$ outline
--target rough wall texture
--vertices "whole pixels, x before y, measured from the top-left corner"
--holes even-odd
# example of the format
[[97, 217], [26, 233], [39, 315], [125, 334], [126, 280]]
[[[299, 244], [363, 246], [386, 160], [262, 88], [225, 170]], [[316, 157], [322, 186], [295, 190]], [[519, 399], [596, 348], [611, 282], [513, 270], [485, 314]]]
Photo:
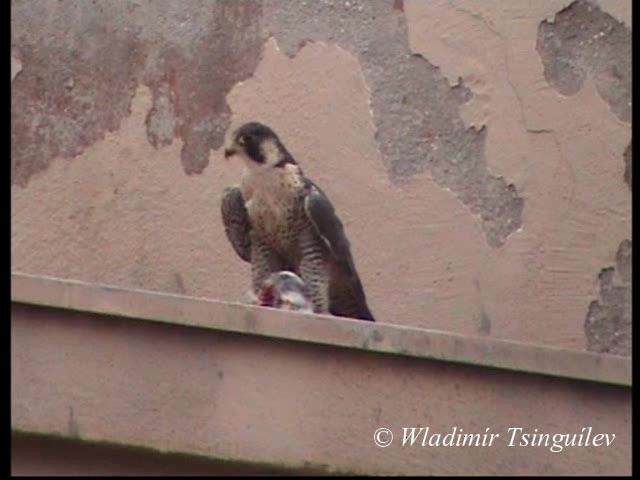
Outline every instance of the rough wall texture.
[[610, 294], [623, 281], [609, 274], [622, 244], [630, 246], [631, 196], [631, 45], [630, 1], [541, 0], [537, 2], [465, 1], [281, 1], [269, 0], [158, 2], [13, 1], [11, 60], [12, 92], [12, 258], [14, 270], [241, 301], [248, 286], [248, 270], [225, 241], [218, 211], [221, 188], [238, 180], [241, 170], [237, 163], [223, 163], [221, 148], [225, 135], [238, 124], [256, 119], [272, 126], [309, 175], [329, 194], [344, 222], [372, 308], [380, 321], [627, 354], [627, 343], [614, 340], [629, 334], [630, 305], [626, 294]]

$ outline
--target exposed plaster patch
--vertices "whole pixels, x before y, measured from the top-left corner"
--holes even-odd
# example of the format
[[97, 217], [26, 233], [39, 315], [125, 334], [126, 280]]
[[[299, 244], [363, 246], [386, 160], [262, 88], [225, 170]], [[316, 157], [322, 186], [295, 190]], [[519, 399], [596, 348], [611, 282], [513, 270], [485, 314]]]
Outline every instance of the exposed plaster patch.
[[12, 5], [12, 46], [20, 49], [20, 61], [29, 66], [12, 90], [12, 182], [24, 187], [33, 173], [45, 169], [54, 157], [74, 158], [110, 131], [118, 129], [123, 118], [129, 114], [130, 102], [138, 83], [150, 86], [154, 96], [154, 105], [148, 116], [147, 137], [154, 146], [168, 145], [175, 136], [183, 140], [181, 159], [185, 173], [201, 173], [208, 163], [209, 151], [222, 145], [230, 114], [224, 97], [236, 82], [250, 75], [258, 61], [264, 40], [261, 25], [261, 3], [257, 0], [202, 2], [191, 0], [184, 2], [151, 2], [144, 5], [134, 1], [92, 3], [83, 1], [35, 2], [16, 0]]
[[147, 136], [150, 143], [156, 147], [168, 145], [173, 141], [176, 127], [176, 120], [174, 104], [175, 104], [175, 97], [168, 84], [164, 83], [158, 86], [153, 106], [150, 110], [146, 120], [147, 132]]
[[406, 18], [395, 2], [354, 1], [349, 3], [329, 1], [295, 2], [284, 10], [278, 0], [267, 0], [264, 5], [265, 27], [274, 35], [283, 51], [290, 56], [296, 55], [303, 40], [311, 39], [335, 43], [358, 57], [371, 97], [370, 105], [376, 130], [376, 138], [390, 177], [396, 181], [428, 170], [441, 187], [449, 188], [481, 220], [488, 244], [494, 248], [503, 245], [509, 235], [520, 227], [524, 203], [513, 184], [491, 174], [484, 158], [485, 130], [467, 128], [457, 109], [472, 98], [469, 90], [462, 82], [452, 88], [437, 67], [419, 55], [412, 54], [408, 41]]
[[618, 273], [624, 284], [630, 285], [632, 280], [632, 244], [630, 240], [625, 240], [621, 243], [616, 256], [616, 266]]
[[522, 148], [523, 144], [529, 142], [526, 131], [548, 131], [547, 122], [540, 126], [532, 122], [530, 83], [536, 93], [546, 84], [542, 76], [542, 69], [534, 51], [537, 28], [541, 19], [554, 15], [563, 5], [568, 4], [568, 0], [539, 0], [533, 3], [520, 1], [510, 3], [507, 9], [500, 0], [486, 0], [482, 2], [471, 0], [431, 0], [427, 2], [418, 0], [405, 3], [410, 46], [413, 52], [420, 53], [433, 64], [437, 65], [451, 85], [460, 84], [460, 78], [471, 91], [470, 100], [459, 107], [459, 113], [465, 125], [479, 129], [486, 125], [488, 130], [484, 151], [488, 167], [495, 176], [502, 176], [514, 183], [522, 197], [523, 177], [528, 148]]
[[[257, 0], [199, 2], [187, 7], [181, 1], [144, 7], [145, 13], [159, 19], [157, 23], [147, 21], [148, 29], [140, 35], [154, 48], [156, 38], [167, 38], [167, 44], [155, 53], [155, 62], [147, 65], [144, 74], [144, 83], [150, 86], [153, 92], [155, 113], [150, 115], [147, 127], [149, 139], [155, 144], [164, 138], [162, 143], [166, 144], [171, 126], [184, 143], [181, 153], [182, 166], [187, 174], [201, 173], [208, 164], [209, 151], [222, 146], [231, 115], [225, 96], [235, 84], [251, 76], [260, 58], [265, 37], [261, 28], [261, 3]], [[168, 104], [173, 111], [163, 106]]]
[[594, 4], [586, 0], [578, 0], [556, 14], [554, 22], [542, 21], [539, 27], [536, 47], [544, 65], [544, 74], [547, 81], [563, 95], [573, 95], [581, 88], [587, 75], [592, 76], [599, 93], [620, 120], [630, 123], [632, 102], [631, 89], [631, 32], [629, 28]]
[[[126, 15], [125, 3], [102, 3], [99, 8], [88, 2], [34, 2], [17, 0], [12, 3], [12, 23], [11, 36], [12, 46], [19, 49], [22, 63], [29, 65], [12, 88], [11, 131], [12, 182], [24, 186], [33, 173], [45, 169], [53, 158], [58, 156], [68, 158], [80, 154], [87, 146], [104, 137], [105, 133], [117, 129], [122, 118], [128, 115], [130, 101], [136, 85], [136, 73], [143, 53], [135, 38], [134, 28], [126, 29], [117, 22]], [[67, 88], [69, 77], [74, 77], [73, 89]]]
[[624, 240], [620, 245], [616, 255], [616, 267], [610, 267], [603, 269], [599, 275], [600, 293], [600, 300], [590, 304], [584, 327], [587, 340], [587, 349], [596, 352], [630, 356], [631, 352], [631, 271], [632, 251], [632, 245], [630, 240]]
[[491, 253], [483, 265], [480, 281], [482, 288], [482, 305], [492, 321], [492, 335], [531, 340], [573, 348], [584, 348], [584, 325], [587, 305], [593, 298], [593, 281], [623, 239], [630, 236], [630, 210], [629, 191], [622, 184], [622, 153], [629, 143], [630, 126], [619, 120], [597, 90], [594, 79], [589, 75], [577, 95], [562, 97], [544, 78], [543, 65], [535, 48], [540, 22], [572, 3], [565, 0], [548, 0], [504, 2], [499, 0], [418, 0], [405, 2], [412, 51], [421, 53], [451, 79], [460, 76], [473, 93], [473, 100], [459, 108], [463, 120], [487, 121], [485, 155], [490, 172], [512, 180], [526, 201], [521, 229], [512, 235], [504, 247]]

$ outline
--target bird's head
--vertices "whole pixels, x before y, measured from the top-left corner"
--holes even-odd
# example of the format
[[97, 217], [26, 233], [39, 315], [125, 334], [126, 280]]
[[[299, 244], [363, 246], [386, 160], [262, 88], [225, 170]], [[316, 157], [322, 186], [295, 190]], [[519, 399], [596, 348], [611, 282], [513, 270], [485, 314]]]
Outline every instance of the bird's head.
[[295, 163], [292, 157], [282, 144], [276, 134], [267, 126], [257, 122], [252, 122], [244, 124], [233, 133], [230, 144], [226, 147], [224, 153], [226, 159], [237, 155], [242, 159], [249, 168], [264, 168], [281, 167], [288, 163]]

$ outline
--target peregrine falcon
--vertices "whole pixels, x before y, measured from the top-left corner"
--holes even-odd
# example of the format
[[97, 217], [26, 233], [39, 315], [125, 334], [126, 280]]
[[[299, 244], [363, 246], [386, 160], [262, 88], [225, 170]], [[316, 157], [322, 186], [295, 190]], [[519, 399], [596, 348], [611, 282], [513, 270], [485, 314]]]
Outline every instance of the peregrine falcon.
[[350, 245], [341, 222], [329, 200], [322, 190], [304, 175], [299, 165], [270, 128], [256, 121], [242, 126], [233, 133], [231, 144], [224, 150], [225, 158], [237, 156], [243, 160], [245, 169], [239, 185], [226, 188], [223, 194], [221, 212], [226, 234], [237, 254], [252, 265], [252, 290], [257, 295], [265, 281], [272, 273], [287, 270], [300, 276], [306, 287], [306, 295], [311, 300], [314, 313], [329, 313], [339, 316], [375, 321], [366, 303], [365, 294], [350, 251]]

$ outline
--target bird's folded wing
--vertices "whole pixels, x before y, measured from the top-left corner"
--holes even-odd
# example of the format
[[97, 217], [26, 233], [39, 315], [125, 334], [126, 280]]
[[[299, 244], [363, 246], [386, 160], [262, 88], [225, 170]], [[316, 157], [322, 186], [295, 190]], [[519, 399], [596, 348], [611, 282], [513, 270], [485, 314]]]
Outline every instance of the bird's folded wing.
[[350, 244], [344, 230], [343, 226], [327, 196], [314, 184], [309, 181], [309, 188], [305, 197], [304, 206], [307, 216], [315, 228], [321, 239], [325, 242], [336, 261], [341, 266], [356, 285], [359, 290], [362, 290], [360, 283], [354, 264], [350, 250]]
[[226, 235], [237, 254], [246, 262], [251, 262], [251, 246], [250, 233], [251, 227], [247, 212], [245, 207], [243, 198], [239, 187], [235, 186], [225, 188], [222, 198], [221, 207], [221, 213]]

